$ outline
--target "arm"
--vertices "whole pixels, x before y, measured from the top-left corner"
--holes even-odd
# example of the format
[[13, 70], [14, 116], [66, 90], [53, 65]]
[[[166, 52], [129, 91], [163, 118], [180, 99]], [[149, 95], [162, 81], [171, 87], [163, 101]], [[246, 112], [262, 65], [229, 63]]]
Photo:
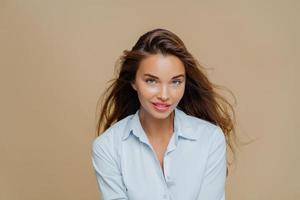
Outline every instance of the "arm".
[[206, 199], [213, 200], [225, 200], [225, 192], [226, 170], [226, 142], [224, 134], [221, 128], [219, 126], [214, 132], [212, 138], [208, 159], [204, 176], [201, 187], [200, 192], [197, 199], [200, 200]]
[[[124, 183], [123, 185], [122, 177], [121, 173], [116, 161], [113, 156], [112, 146], [108, 144], [105, 140], [94, 140], [92, 148], [92, 162], [96, 175], [99, 191], [101, 192], [101, 196], [103, 200], [127, 200], [126, 189]], [[106, 139], [105, 137], [100, 139]]]

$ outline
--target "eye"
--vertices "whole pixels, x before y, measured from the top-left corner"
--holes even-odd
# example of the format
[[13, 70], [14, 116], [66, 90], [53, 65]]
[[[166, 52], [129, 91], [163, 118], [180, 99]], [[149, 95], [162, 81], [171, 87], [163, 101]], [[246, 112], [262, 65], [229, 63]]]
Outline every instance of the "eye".
[[148, 84], [152, 85], [157, 82], [156, 81], [155, 79], [147, 79], [144, 81]]
[[177, 86], [181, 84], [183, 82], [180, 80], [173, 80], [172, 83], [173, 85]]

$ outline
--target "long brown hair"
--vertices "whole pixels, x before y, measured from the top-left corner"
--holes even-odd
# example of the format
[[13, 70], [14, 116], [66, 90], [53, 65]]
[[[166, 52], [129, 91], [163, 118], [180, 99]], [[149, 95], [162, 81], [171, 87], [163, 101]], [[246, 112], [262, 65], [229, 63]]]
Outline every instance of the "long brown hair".
[[[223, 96], [216, 92], [217, 89], [226, 89], [218, 85], [211, 83], [204, 72], [204, 67], [200, 65], [198, 61], [191, 55], [180, 38], [169, 30], [163, 29], [154, 29], [142, 35], [130, 51], [124, 50], [122, 55], [119, 59], [119, 63], [120, 67], [116, 78], [111, 80], [112, 82], [102, 95], [100, 101], [101, 105], [101, 109], [96, 108], [100, 114], [97, 125], [97, 135], [109, 128], [114, 123], [124, 118], [129, 115], [133, 114], [140, 108], [140, 103], [136, 91], [133, 89], [131, 84], [134, 80], [140, 61], [150, 55], [156, 54], [171, 55], [177, 56], [181, 60], [184, 65], [186, 73], [186, 82], [184, 94], [178, 105], [179, 109], [190, 115], [206, 120], [218, 126], [223, 130], [226, 140], [226, 142], [233, 154], [233, 158], [235, 159], [234, 143], [236, 138], [235, 133], [235, 113], [232, 105]], [[227, 89], [232, 95], [235, 98], [231, 91]]]

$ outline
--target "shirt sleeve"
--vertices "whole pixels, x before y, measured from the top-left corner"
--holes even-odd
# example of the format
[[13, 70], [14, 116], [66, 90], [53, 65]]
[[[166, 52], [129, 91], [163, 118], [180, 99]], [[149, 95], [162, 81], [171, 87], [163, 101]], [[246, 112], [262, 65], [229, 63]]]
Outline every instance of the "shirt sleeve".
[[127, 200], [128, 198], [126, 192], [126, 188], [122, 180], [122, 176], [116, 160], [115, 161], [114, 156], [112, 145], [108, 144], [104, 139], [106, 138], [101, 138], [102, 140], [97, 139], [93, 142], [92, 149], [92, 162], [95, 172], [99, 190], [101, 194], [102, 200]]
[[209, 153], [208, 160], [201, 187], [199, 195], [197, 199], [200, 200], [206, 199], [213, 200], [225, 200], [225, 190], [226, 172], [227, 168], [226, 163], [226, 142], [224, 134], [221, 128], [217, 127], [213, 134], [212, 141]]

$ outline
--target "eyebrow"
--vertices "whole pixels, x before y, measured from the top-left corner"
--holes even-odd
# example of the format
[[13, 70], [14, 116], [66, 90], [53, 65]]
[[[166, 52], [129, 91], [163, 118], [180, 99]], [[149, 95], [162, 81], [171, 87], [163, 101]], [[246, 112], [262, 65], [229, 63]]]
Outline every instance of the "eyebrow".
[[[146, 74], [143, 75], [145, 76], [149, 76], [156, 79], [160, 79], [156, 76], [151, 74], [146, 73]], [[184, 77], [184, 74], [181, 74], [177, 75], [171, 78], [173, 79], [181, 77]]]

